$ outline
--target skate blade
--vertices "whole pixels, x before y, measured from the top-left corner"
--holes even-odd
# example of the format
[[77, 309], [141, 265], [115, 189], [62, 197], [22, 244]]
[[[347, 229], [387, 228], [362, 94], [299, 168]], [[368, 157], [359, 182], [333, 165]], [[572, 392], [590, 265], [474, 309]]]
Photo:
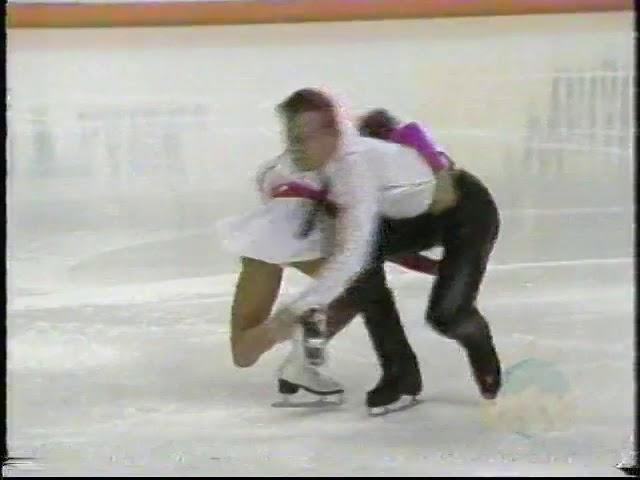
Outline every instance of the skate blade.
[[334, 399], [321, 398], [315, 400], [299, 401], [283, 400], [275, 402], [271, 405], [274, 408], [294, 409], [299, 408], [335, 408], [341, 406], [344, 402], [344, 398]]
[[405, 396], [399, 400], [395, 403], [387, 406], [381, 407], [372, 407], [368, 409], [370, 417], [378, 417], [385, 416], [392, 413], [396, 413], [402, 411], [410, 409], [422, 403], [423, 403], [423, 399], [415, 397], [407, 397]]
[[630, 476], [638, 476], [640, 473], [640, 468], [636, 465], [627, 464], [623, 463], [619, 463], [616, 467], [617, 469]]

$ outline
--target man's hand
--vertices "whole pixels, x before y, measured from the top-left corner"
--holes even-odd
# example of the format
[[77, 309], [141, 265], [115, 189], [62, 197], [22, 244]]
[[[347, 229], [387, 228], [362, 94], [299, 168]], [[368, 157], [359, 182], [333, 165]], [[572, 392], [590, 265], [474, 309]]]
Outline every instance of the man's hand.
[[274, 336], [279, 343], [287, 340], [291, 338], [295, 325], [299, 320], [299, 316], [292, 308], [285, 306], [278, 309], [268, 320], [268, 324], [271, 329]]

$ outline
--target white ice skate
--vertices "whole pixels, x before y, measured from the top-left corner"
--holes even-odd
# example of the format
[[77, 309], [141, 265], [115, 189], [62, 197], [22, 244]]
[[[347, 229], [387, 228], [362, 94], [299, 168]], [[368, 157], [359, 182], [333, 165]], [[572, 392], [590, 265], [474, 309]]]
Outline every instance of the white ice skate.
[[[341, 384], [319, 370], [319, 367], [312, 365], [306, 356], [303, 341], [303, 330], [301, 326], [296, 326], [291, 342], [291, 351], [278, 370], [278, 390], [282, 396], [282, 400], [273, 404], [274, 407], [284, 408], [336, 406], [342, 404], [344, 389]], [[291, 397], [301, 390], [303, 390], [319, 397], [312, 401], [292, 401]]]
[[300, 322], [302, 329], [302, 342], [305, 360], [310, 365], [317, 367], [324, 365], [326, 362], [327, 330], [327, 314], [322, 310], [314, 308], [309, 310], [301, 317]]

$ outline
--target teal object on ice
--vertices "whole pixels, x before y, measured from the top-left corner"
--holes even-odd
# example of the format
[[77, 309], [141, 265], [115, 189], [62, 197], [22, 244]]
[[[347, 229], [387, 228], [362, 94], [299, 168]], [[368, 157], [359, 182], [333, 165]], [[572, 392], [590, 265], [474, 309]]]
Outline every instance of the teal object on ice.
[[534, 358], [530, 358], [521, 361], [504, 370], [503, 381], [502, 395], [511, 395], [521, 393], [530, 388], [544, 393], [550, 394], [563, 395], [569, 392], [570, 388], [570, 384], [567, 377], [554, 363], [539, 359]]

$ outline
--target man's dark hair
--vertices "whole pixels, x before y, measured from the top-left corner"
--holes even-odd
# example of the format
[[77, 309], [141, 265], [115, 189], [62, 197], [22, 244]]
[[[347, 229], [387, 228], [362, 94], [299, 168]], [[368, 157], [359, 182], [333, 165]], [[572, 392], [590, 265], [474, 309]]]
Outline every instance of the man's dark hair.
[[284, 118], [288, 123], [299, 115], [309, 112], [325, 112], [331, 120], [332, 126], [337, 128], [337, 122], [335, 106], [330, 97], [318, 90], [308, 88], [304, 88], [296, 91], [277, 106], [277, 110]]
[[389, 113], [386, 109], [376, 109], [369, 112], [363, 117], [360, 119], [358, 127], [359, 133], [363, 136], [376, 138], [384, 140], [388, 140], [392, 132], [400, 125], [400, 121]]

